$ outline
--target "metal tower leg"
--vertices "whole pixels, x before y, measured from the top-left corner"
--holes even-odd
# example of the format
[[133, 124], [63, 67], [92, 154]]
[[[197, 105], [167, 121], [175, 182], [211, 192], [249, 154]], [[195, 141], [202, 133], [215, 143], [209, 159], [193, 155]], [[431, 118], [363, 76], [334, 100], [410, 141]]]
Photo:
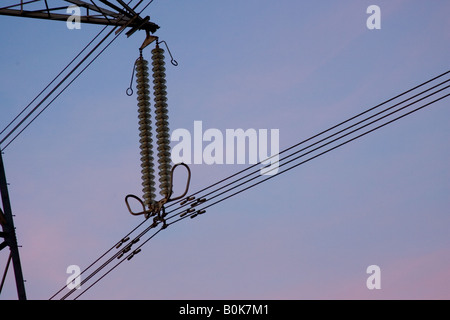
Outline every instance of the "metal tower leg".
[[[0, 238], [5, 239], [0, 245], [0, 251], [9, 245], [10, 251], [10, 258], [8, 259], [8, 263], [5, 270], [4, 276], [6, 276], [7, 270], [9, 266], [9, 262], [12, 261], [14, 271], [17, 290], [19, 300], [26, 300], [26, 295], [23, 276], [22, 272], [17, 241], [11, 208], [3, 160], [1, 149], [0, 152], [0, 190], [3, 207], [3, 211], [0, 207], [0, 223], [4, 232], [0, 232]], [[4, 280], [2, 279], [2, 285]]]

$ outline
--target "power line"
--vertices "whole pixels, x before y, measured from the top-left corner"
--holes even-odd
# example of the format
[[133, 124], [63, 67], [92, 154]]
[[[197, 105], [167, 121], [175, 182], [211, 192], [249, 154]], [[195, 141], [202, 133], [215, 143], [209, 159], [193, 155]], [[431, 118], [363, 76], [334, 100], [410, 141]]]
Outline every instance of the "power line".
[[117, 263], [99, 278], [77, 296], [73, 299], [75, 300], [85, 293], [101, 280], [116, 268], [122, 263], [126, 260], [131, 260], [135, 253], [138, 249], [140, 251], [142, 246], [149, 242], [152, 239], [160, 232], [164, 229], [162, 228], [161, 228], [155, 232], [136, 249]]
[[[139, 16], [153, 1], [154, 0], [150, 0], [149, 3], [147, 3], [143, 9], [139, 12]], [[138, 5], [142, 2], [141, 0]]]
[[[279, 160], [275, 162], [278, 163], [291, 157], [301, 152], [311, 148], [318, 144], [327, 140], [354, 127], [371, 119], [374, 117], [386, 112], [399, 105], [409, 100], [438, 87], [445, 83], [449, 82], [450, 79], [448, 79], [424, 91], [386, 109], [385, 109], [380, 112], [343, 129], [331, 135], [290, 154]], [[297, 159], [320, 149], [347, 136], [375, 123], [414, 104], [419, 102], [436, 94], [450, 87], [450, 86], [447, 86], [419, 99], [412, 103], [396, 110], [375, 120], [349, 132], [316, 148], [305, 153], [300, 156], [280, 165], [279, 168]], [[234, 187], [222, 192], [218, 195], [211, 198], [208, 196], [219, 191], [248, 177], [254, 174], [259, 172], [259, 169], [256, 170], [232, 182], [206, 194], [200, 197], [207, 198], [211, 200], [237, 187]], [[259, 175], [252, 178], [247, 180], [238, 186], [251, 181], [259, 177]], [[266, 173], [275, 170], [272, 169]], [[167, 213], [174, 212], [172, 211]]]
[[[254, 168], [262, 163], [266, 162], [274, 157], [281, 155], [312, 140], [348, 123], [366, 114], [379, 108], [384, 105], [397, 99], [422, 87], [450, 73], [450, 70], [437, 76], [414, 87], [401, 93], [400, 94], [381, 103], [341, 122], [321, 132], [290, 147], [283, 150], [277, 154], [250, 166], [213, 184], [198, 191], [190, 196], [195, 196], [200, 193], [207, 190], [241, 174]], [[390, 109], [401, 104], [430, 90], [450, 81], [449, 79], [445, 81], [409, 98], [402, 101], [388, 109]], [[170, 207], [182, 201], [183, 200], [178, 201], [170, 204], [166, 207]], [[333, 137], [338, 133], [331, 135], [323, 140]], [[258, 173], [259, 169], [252, 172], [254, 173]], [[358, 123], [366, 121], [364, 120]], [[353, 127], [354, 125], [347, 128]]]
[[[394, 119], [380, 125], [361, 134], [322, 152], [314, 156], [292, 166], [280, 172], [276, 175], [270, 176], [258, 182], [244, 188], [213, 203], [198, 210], [205, 210], [210, 207], [217, 204], [242, 192], [250, 189], [264, 182], [293, 169], [312, 160], [329, 152], [347, 144], [372, 132], [377, 130], [402, 118], [415, 112], [420, 110], [445, 98], [450, 96], [450, 93], [432, 101], [421, 106], [413, 110]], [[189, 216], [185, 216], [169, 224], [170, 225], [183, 219]], [[302, 155], [288, 162], [288, 163], [294, 160], [296, 160], [303, 156]], [[255, 179], [251, 179], [247, 181], [239, 185], [239, 186], [248, 182]], [[226, 191], [227, 192], [236, 188], [233, 188]], [[192, 216], [196, 213], [188, 215]], [[286, 164], [282, 164], [282, 166]]]
[[[353, 138], [324, 152], [300, 163], [289, 168], [282, 172], [286, 172], [299, 165], [307, 162], [334, 149], [358, 138], [382, 127], [407, 115], [405, 114], [378, 127], [368, 131], [360, 136]], [[205, 209], [223, 201], [233, 196], [251, 188], [261, 183], [276, 176], [271, 176], [263, 180], [248, 187], [238, 191], [207, 206], [200, 209]], [[449, 95], [446, 95], [414, 110], [408, 113], [409, 114], [438, 101], [444, 98]], [[173, 224], [190, 216], [192, 217], [195, 214], [191, 214], [170, 223], [169, 225]], [[243, 183], [220, 194], [220, 195], [244, 184], [254, 179], [251, 179]], [[427, 97], [418, 100], [402, 108], [403, 109], [419, 102]], [[447, 88], [445, 88], [437, 91], [430, 95], [429, 96], [433, 95]], [[100, 271], [104, 266], [96, 270], [96, 273]], [[167, 219], [171, 219], [179, 214], [176, 214]], [[142, 235], [142, 233], [137, 237], [134, 239], [139, 239]], [[143, 233], [147, 232], [152, 228], [148, 228]], [[209, 202], [212, 199], [217, 197], [213, 197], [208, 199]], [[372, 123], [374, 123], [382, 119], [378, 119]], [[394, 113], [400, 111], [401, 109], [394, 112]], [[354, 131], [360, 130], [360, 128]], [[292, 160], [296, 160], [298, 157]], [[385, 118], [385, 116], [381, 118]], [[362, 127], [366, 127], [366, 125]], [[299, 156], [301, 157], [305, 155]], [[280, 165], [282, 166], [286, 164]], [[329, 143], [325, 144], [328, 145]]]
[[[4, 143], [33, 113], [37, 111], [46, 100], [81, 66], [101, 45], [117, 28], [117, 25], [74, 67], [74, 68], [26, 115], [16, 126], [7, 133], [5, 137], [0, 140], [0, 145]], [[33, 118], [1, 149], [4, 150], [22, 133], [61, 95], [99, 56], [102, 53], [108, 48], [123, 31], [125, 29], [121, 29], [111, 41], [102, 49], [100, 53], [95, 56], [71, 81]], [[106, 25], [81, 51], [80, 53], [75, 56], [51, 82], [14, 118], [0, 133], [0, 135], [4, 133], [36, 100], [40, 96], [45, 92], [56, 79], [60, 77], [64, 72], [100, 35], [107, 27]], [[140, 4], [139, 2], [132, 10], [136, 9]], [[133, 1], [130, 0], [127, 5], [128, 5]]]
[[[311, 150], [300, 155], [286, 162], [282, 163], [279, 167], [282, 167], [305, 156], [321, 149], [348, 136], [374, 124], [396, 113], [436, 94], [450, 87], [450, 86], [447, 86], [434, 92], [411, 103], [366, 124], [358, 128], [344, 134]], [[209, 201], [227, 193], [260, 177], [260, 175], [257, 175], [252, 178], [248, 179], [241, 183], [217, 194], [212, 197], [208, 197], [208, 196], [217, 192], [250, 176], [259, 170], [253, 172], [207, 194], [202, 196]], [[352, 128], [356, 125], [365, 122], [374, 116], [371, 116], [330, 136], [325, 138], [291, 154], [276, 162], [280, 162], [293, 156], [331, 138]], [[378, 115], [391, 109], [393, 107], [390, 107], [376, 114]], [[168, 220], [178, 215], [178, 213], [176, 213], [166, 219]], [[263, 180], [266, 181], [276, 176], [274, 175]], [[436, 102], [444, 98], [440, 98], [432, 102]], [[175, 209], [167, 213], [172, 213], [178, 209]], [[404, 117], [404, 115], [394, 120], [394, 121]], [[196, 213], [192, 213], [185, 216], [191, 216]], [[200, 209], [198, 210], [205, 209], [212, 205]], [[450, 81], [450, 79], [443, 82], [444, 83]], [[368, 133], [374, 131], [369, 129]], [[307, 161], [312, 160], [315, 156]], [[436, 87], [442, 84], [442, 83], [435, 86]], [[278, 175], [284, 171], [277, 173]], [[349, 142], [354, 140], [353, 138]], [[336, 148], [332, 148], [333, 151]], [[391, 121], [387, 123], [394, 122]], [[260, 184], [258, 183], [254, 185]]]
[[[120, 244], [122, 244], [124, 239], [126, 239], [128, 237], [146, 222], [146, 220], [144, 220], [133, 229], [127, 234], [117, 243], [115, 244], [98, 258], [87, 267], [80, 273], [80, 277], [82, 275], [92, 267], [103, 258], [110, 252]], [[64, 286], [50, 298], [50, 300], [52, 299], [64, 290], [66, 287]]]
[[[3, 138], [0, 142], [0, 144], [5, 142], [31, 115], [64, 83], [89, 57], [115, 30], [118, 27], [115, 27], [73, 68], [43, 99]], [[83, 68], [62, 90], [27, 124], [2, 148], [4, 150], [25, 130], [38, 118], [42, 113], [44, 111], [63, 93], [91, 64], [112, 42], [112, 40], [108, 45]], [[113, 41], [118, 37], [116, 36]]]
[[[0, 135], [4, 133], [25, 111], [49, 88], [51, 84], [55, 82], [57, 78], [59, 78], [70, 65], [90, 46], [107, 27], [105, 26], [84, 48], [63, 68], [57, 76], [53, 78], [49, 84], [27, 105], [14, 119], [10, 121], [8, 125], [0, 132]], [[2, 142], [7, 139], [7, 137], [4, 139], [2, 139]]]
[[[181, 207], [174, 209], [166, 214], [175, 213], [166, 219], [168, 221], [179, 216], [179, 218], [167, 224], [164, 224], [161, 228], [126, 257], [121, 260], [110, 270], [86, 289], [82, 294], [102, 279], [126, 259], [130, 260], [134, 256], [134, 252], [139, 249], [157, 234], [166, 227], [189, 217], [193, 218], [203, 211], [223, 201], [252, 188], [283, 173], [287, 172], [299, 166], [355, 140], [398, 120], [419, 110], [431, 105], [449, 96], [450, 94], [446, 94], [415, 109], [383, 123], [347, 140], [298, 163], [294, 164], [275, 175], [270, 176], [257, 182], [238, 190], [231, 194], [224, 196], [225, 194], [234, 190], [256, 179], [262, 177], [260, 175], [247, 180], [212, 197], [206, 198], [206, 197], [242, 180], [259, 171], [259, 169], [200, 197], [207, 202], [219, 197], [225, 196], [192, 212], [182, 208], [190, 205], [191, 208], [204, 202], [196, 204], [196, 200], [184, 203]], [[319, 150], [391, 116], [441, 92], [449, 88], [450, 86], [446, 86], [378, 118], [346, 133], [344, 132], [355, 127], [400, 105], [441, 86], [450, 81], [450, 78], [429, 88], [379, 112], [345, 128], [302, 149], [298, 150], [283, 158], [279, 162], [285, 160], [293, 156], [333, 137], [339, 134], [344, 133], [343, 135], [321, 145], [286, 162], [282, 163], [279, 167], [283, 167], [307, 155]], [[334, 129], [369, 112], [374, 110], [379, 107], [419, 88], [449, 73], [450, 70], [440, 75], [398, 95], [347, 120], [286, 149], [279, 153], [279, 155]], [[82, 283], [84, 284], [103, 269], [116, 258], [121, 258], [121, 251], [118, 251], [106, 262], [98, 268], [87, 278]], [[127, 252], [131, 250], [131, 246], [138, 241], [148, 232], [157, 226], [160, 223], [154, 221], [152, 225], [148, 227], [130, 242], [129, 247]], [[198, 194], [211, 188], [256, 166], [257, 164], [238, 172], [193, 194]], [[65, 299], [76, 290], [72, 290], [62, 298]], [[182, 201], [178, 201], [166, 207], [170, 207]], [[260, 164], [266, 161], [267, 159], [260, 162]], [[142, 223], [135, 230], [136, 230]]]

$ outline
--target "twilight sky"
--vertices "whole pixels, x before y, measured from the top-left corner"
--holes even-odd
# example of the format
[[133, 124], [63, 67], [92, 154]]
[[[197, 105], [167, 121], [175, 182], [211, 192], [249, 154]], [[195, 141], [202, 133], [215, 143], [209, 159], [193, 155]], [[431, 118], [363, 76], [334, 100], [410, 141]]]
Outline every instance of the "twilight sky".
[[[208, 209], [207, 214], [172, 225], [142, 247], [142, 253], [121, 265], [83, 295], [82, 299], [450, 299], [450, 191], [449, 103], [446, 99]], [[256, 1], [156, 0], [143, 12], [162, 28], [155, 34], [167, 42], [179, 66], [174, 68], [166, 58], [170, 129], [194, 130], [194, 121], [202, 121], [203, 129], [278, 129], [280, 151], [450, 69], [450, 2], [443, 0]], [[129, 193], [141, 195], [136, 95], [128, 97], [125, 93], [144, 33], [139, 31], [129, 38], [122, 34], [29, 128], [5, 149], [4, 158], [28, 298], [48, 299], [66, 283], [68, 266], [75, 265], [85, 268], [145, 218], [129, 215], [123, 199]], [[0, 16], [0, 131], [5, 127], [100, 30], [100, 26], [82, 25], [81, 30], [67, 30], [66, 23]], [[225, 164], [192, 164], [192, 193], [248, 166]], [[368, 30], [366, 8], [374, 4], [381, 8], [381, 30]], [[377, 264], [381, 271], [381, 290], [368, 290], [366, 267]], [[11, 269], [0, 299], [17, 299]], [[2, 272], [8, 255], [5, 249], [0, 254]], [[150, 60], [150, 48], [145, 49], [144, 57]]]

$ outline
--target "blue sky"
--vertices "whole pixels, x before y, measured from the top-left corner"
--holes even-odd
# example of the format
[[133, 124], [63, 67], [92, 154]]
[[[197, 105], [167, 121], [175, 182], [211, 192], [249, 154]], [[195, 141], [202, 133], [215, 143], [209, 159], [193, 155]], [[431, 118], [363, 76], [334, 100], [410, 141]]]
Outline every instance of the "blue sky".
[[[449, 102], [444, 100], [395, 123], [208, 209], [205, 215], [173, 225], [149, 242], [136, 257], [120, 266], [82, 297], [88, 299], [450, 299], [449, 177]], [[202, 121], [204, 128], [231, 129], [280, 129], [280, 150], [294, 144], [450, 69], [449, 1], [204, 1], [155, 1], [145, 11], [161, 28], [156, 35], [167, 42], [179, 66], [167, 65], [168, 102], [171, 131], [180, 128], [193, 129], [194, 120]], [[128, 214], [123, 198], [130, 193], [140, 195], [140, 179], [136, 97], [125, 94], [144, 33], [136, 33], [131, 37], [120, 36], [36, 121], [5, 150], [4, 157], [28, 297], [32, 299], [47, 299], [66, 283], [68, 265], [87, 266], [144, 219]], [[0, 66], [1, 130], [101, 30], [99, 26], [82, 25], [80, 30], [67, 30], [65, 23], [1, 16], [0, 21]], [[195, 191], [246, 167], [246, 165], [202, 165], [192, 165], [191, 191]], [[368, 30], [366, 8], [374, 3], [381, 8], [381, 30]], [[382, 289], [367, 290], [367, 266], [380, 265]], [[11, 275], [2, 294], [3, 299], [17, 298]], [[4, 251], [0, 253], [2, 263], [7, 257]], [[143, 55], [150, 60], [150, 48]]]

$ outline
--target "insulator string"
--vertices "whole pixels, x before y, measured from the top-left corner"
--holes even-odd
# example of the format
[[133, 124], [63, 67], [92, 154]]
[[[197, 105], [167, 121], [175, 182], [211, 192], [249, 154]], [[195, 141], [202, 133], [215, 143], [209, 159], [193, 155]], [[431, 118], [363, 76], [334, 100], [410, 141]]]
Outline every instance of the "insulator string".
[[153, 207], [155, 200], [155, 178], [153, 160], [154, 162], [152, 146], [151, 118], [150, 109], [150, 97], [148, 73], [148, 63], [141, 55], [136, 62], [136, 71], [137, 93], [138, 107], [139, 129], [141, 156], [141, 165], [143, 200], [148, 209]]
[[168, 118], [167, 97], [165, 74], [164, 50], [157, 45], [152, 51], [153, 91], [155, 104], [156, 122], [156, 130], [159, 170], [160, 193], [163, 197], [168, 198], [170, 197], [171, 183], [171, 165], [170, 142], [170, 134]]

